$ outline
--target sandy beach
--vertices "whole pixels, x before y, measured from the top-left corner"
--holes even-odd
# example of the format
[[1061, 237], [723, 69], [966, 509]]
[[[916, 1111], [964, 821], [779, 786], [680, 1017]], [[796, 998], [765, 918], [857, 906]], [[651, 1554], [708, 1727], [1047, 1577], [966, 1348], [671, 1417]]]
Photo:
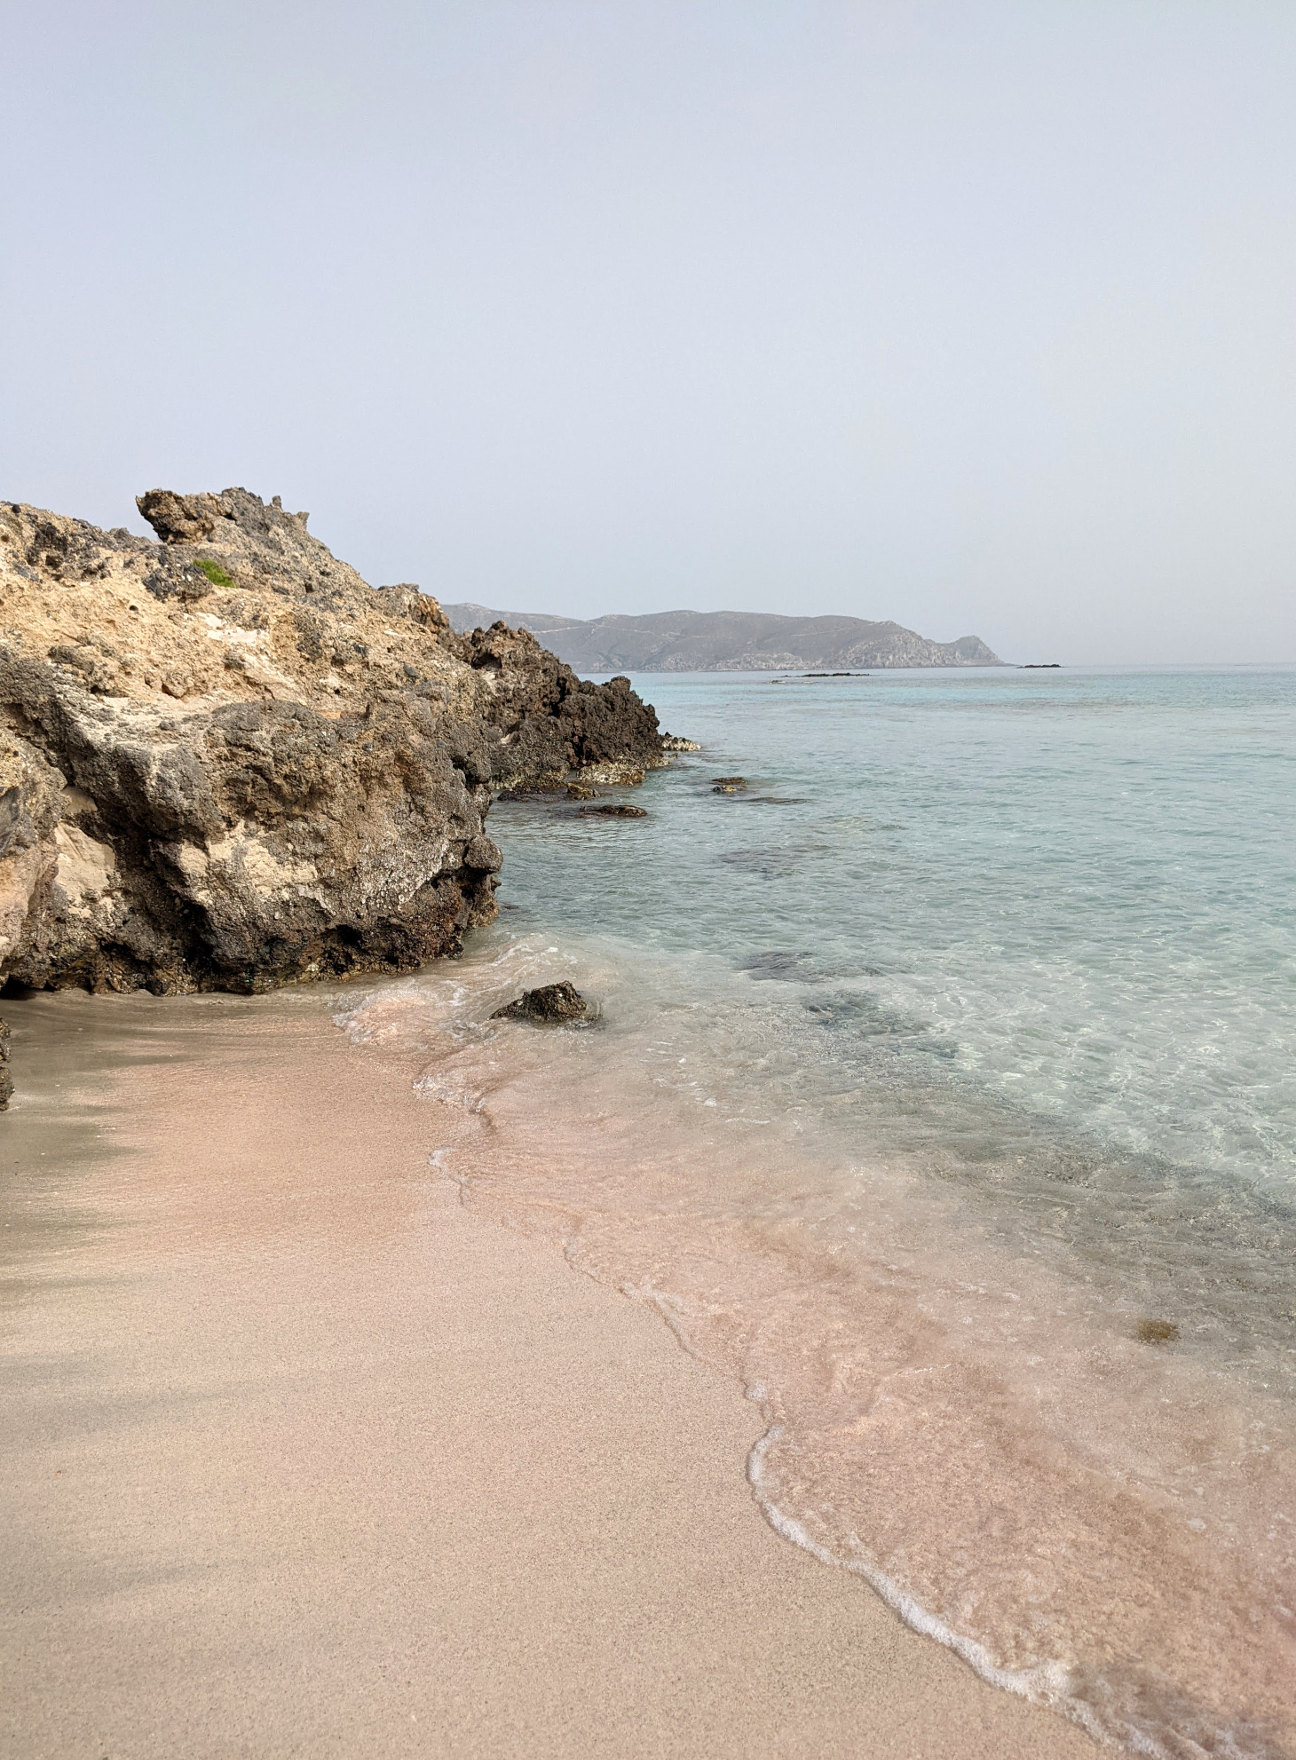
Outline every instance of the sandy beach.
[[463, 1209], [457, 1187], [429, 1164], [429, 1108], [403, 1078], [337, 1032], [323, 991], [259, 999], [48, 996], [12, 1006], [22, 1091], [2, 1124], [4, 1420], [0, 1469], [7, 1509], [2, 1588], [5, 1672], [0, 1749], [14, 1760], [182, 1760], [299, 1755], [861, 1755], [930, 1760], [1080, 1756], [1096, 1749], [1077, 1728], [985, 1685], [952, 1655], [908, 1630], [857, 1578], [817, 1563], [766, 1526], [744, 1477], [760, 1417], [735, 1384], [684, 1354], [655, 1313], [571, 1270], [556, 1249]]

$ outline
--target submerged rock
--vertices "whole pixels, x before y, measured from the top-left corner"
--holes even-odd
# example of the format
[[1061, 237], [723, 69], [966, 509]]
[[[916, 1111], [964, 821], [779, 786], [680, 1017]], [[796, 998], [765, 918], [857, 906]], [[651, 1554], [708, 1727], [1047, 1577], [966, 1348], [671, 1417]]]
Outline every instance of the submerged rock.
[[490, 1019], [521, 1019], [540, 1022], [558, 1022], [589, 1018], [590, 1006], [569, 981], [561, 981], [557, 983], [525, 991], [520, 997], [493, 1012]]
[[643, 818], [647, 816], [646, 810], [640, 807], [623, 803], [605, 803], [594, 806], [585, 806], [580, 809], [580, 816], [596, 816], [612, 818]]
[[152, 490], [138, 502], [160, 542], [17, 504], [0, 504], [0, 976], [38, 988], [256, 991], [296, 980], [363, 971], [400, 972], [457, 949], [464, 929], [493, 920], [500, 853], [483, 828], [492, 795], [503, 787], [560, 786], [567, 776], [612, 768], [625, 781], [664, 761], [655, 715], [620, 677], [602, 686], [579, 679], [527, 632], [496, 626], [457, 636], [434, 600], [407, 584], [374, 589], [307, 531], [307, 516], [235, 488], [211, 495]]
[[770, 950], [752, 954], [738, 961], [738, 969], [748, 972], [754, 980], [791, 981], [802, 981], [806, 976], [806, 964], [813, 956], [806, 951], [788, 950]]
[[730, 776], [728, 777], [714, 778], [712, 792], [720, 794], [732, 794], [744, 791], [748, 788], [747, 780], [740, 776]]

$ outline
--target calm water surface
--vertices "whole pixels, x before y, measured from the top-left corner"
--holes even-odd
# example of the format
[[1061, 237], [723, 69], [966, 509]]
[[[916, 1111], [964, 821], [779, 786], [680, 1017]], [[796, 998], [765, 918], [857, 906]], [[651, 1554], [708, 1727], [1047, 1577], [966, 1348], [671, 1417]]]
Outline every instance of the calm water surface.
[[[1036, 673], [899, 673], [775, 684], [757, 676], [636, 679], [667, 725], [705, 742], [705, 756], [650, 785], [651, 838], [610, 837], [579, 824], [555, 839], [550, 824], [495, 812], [510, 858], [504, 897], [554, 927], [606, 931], [641, 946], [748, 958], [778, 950], [796, 960], [765, 970], [867, 1006], [856, 1037], [886, 1035], [942, 1082], [956, 1074], [977, 1091], [1125, 1148], [1187, 1159], [1292, 1192], [1296, 1169], [1296, 673]], [[708, 778], [734, 770], [751, 780], [746, 797], [713, 797]]]
[[[562, 1239], [573, 1261], [659, 1306], [687, 1347], [736, 1370], [770, 1419], [750, 1475], [767, 1514], [789, 1536], [867, 1577], [914, 1624], [951, 1644], [983, 1673], [1147, 1754], [1296, 1754], [1296, 837], [1296, 671], [1026, 673], [1006, 670], [816, 679], [715, 675], [636, 679], [667, 727], [704, 745], [635, 791], [646, 820], [582, 819], [566, 802], [497, 804], [491, 825], [506, 855], [501, 920], [455, 966], [378, 989], [346, 1018], [354, 1036], [426, 1055], [422, 1086], [441, 1107], [438, 1155], [475, 1201]], [[570, 975], [603, 1005], [598, 1029], [544, 1033], [488, 1018], [521, 985]], [[745, 792], [714, 794], [713, 777], [746, 776]]]

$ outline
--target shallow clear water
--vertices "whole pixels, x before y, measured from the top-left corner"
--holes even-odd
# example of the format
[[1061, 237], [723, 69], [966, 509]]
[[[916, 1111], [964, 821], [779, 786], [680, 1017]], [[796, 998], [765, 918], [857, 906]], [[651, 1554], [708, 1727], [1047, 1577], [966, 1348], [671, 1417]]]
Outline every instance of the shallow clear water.
[[[652, 839], [606, 838], [600, 825], [571, 832], [580, 854], [541, 825], [495, 810], [511, 858], [504, 896], [554, 926], [622, 934], [640, 945], [755, 955], [776, 949], [803, 956], [799, 965], [771, 969], [872, 1004], [857, 1033], [903, 1036], [915, 1054], [1014, 1104], [1135, 1148], [1289, 1184], [1296, 1178], [1296, 832], [1296, 673], [1028, 673], [1008, 671], [772, 683], [760, 678], [639, 679], [666, 724], [707, 742], [685, 788], [674, 775], [651, 784]], [[706, 779], [736, 769], [752, 782], [744, 797], [712, 797]]]
[[[438, 1155], [476, 1201], [562, 1239], [574, 1261], [661, 1307], [686, 1346], [739, 1372], [771, 1421], [750, 1473], [771, 1520], [796, 1539], [868, 1576], [910, 1620], [956, 1646], [980, 1670], [1150, 1754], [1296, 1753], [1296, 1013], [1296, 842], [1288, 828], [1296, 751], [1296, 672], [992, 672], [786, 681], [731, 675], [637, 680], [669, 728], [705, 745], [635, 791], [646, 820], [581, 819], [565, 801], [496, 805], [491, 830], [506, 852], [501, 919], [455, 966], [378, 989], [347, 1017], [353, 1034], [420, 1060], [422, 1088], [440, 1105]], [[488, 1019], [522, 985], [571, 975], [604, 1009], [597, 1029], [548, 1032]], [[720, 796], [711, 779], [736, 772], [749, 787]]]

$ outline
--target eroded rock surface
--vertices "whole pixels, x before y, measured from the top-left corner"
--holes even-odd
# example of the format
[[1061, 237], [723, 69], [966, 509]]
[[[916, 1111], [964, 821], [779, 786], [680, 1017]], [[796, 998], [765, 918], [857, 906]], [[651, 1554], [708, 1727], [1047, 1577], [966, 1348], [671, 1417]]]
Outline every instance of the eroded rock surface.
[[588, 1003], [569, 981], [564, 980], [553, 984], [524, 991], [521, 996], [493, 1012], [490, 1019], [519, 1019], [537, 1022], [560, 1022], [586, 1019], [591, 1014]]
[[656, 717], [621, 678], [600, 687], [580, 680], [529, 634], [501, 626], [456, 636], [434, 600], [408, 585], [373, 588], [307, 531], [307, 517], [233, 488], [216, 495], [151, 491], [138, 501], [159, 542], [13, 503], [0, 508], [0, 977], [32, 987], [262, 990], [288, 981], [358, 971], [402, 971], [457, 948], [464, 928], [491, 920], [500, 855], [483, 825], [493, 791], [662, 763]]

